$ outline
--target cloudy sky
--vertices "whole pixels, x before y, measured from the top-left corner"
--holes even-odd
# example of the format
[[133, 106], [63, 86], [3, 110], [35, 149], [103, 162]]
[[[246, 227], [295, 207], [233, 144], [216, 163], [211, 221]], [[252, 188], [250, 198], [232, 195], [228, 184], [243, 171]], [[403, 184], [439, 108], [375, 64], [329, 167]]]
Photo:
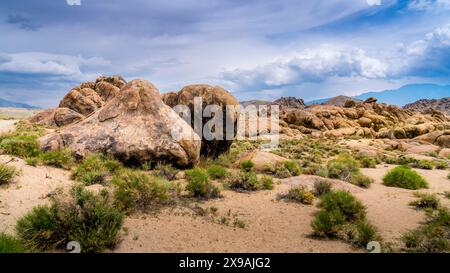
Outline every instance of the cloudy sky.
[[1, 0], [0, 5], [0, 98], [23, 102], [43, 107], [56, 106], [63, 95], [80, 82], [94, 80], [99, 74], [121, 74], [127, 79], [142, 78], [152, 81], [162, 92], [178, 90], [187, 84], [202, 83], [223, 85], [241, 99], [269, 99], [290, 95], [310, 100], [342, 94], [355, 95], [363, 92], [395, 88], [410, 83], [450, 84], [450, 0], [216, 0]]

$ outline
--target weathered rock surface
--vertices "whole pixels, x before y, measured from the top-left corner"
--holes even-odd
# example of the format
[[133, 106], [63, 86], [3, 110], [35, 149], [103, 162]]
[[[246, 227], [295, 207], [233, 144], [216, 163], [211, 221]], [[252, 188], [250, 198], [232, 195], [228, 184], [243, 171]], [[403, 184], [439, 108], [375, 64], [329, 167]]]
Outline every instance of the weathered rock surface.
[[419, 100], [413, 103], [405, 105], [403, 108], [408, 110], [420, 112], [425, 112], [431, 110], [429, 109], [440, 111], [445, 114], [450, 115], [450, 97], [446, 97], [448, 98], [436, 99], [425, 99]]
[[[226, 118], [229, 117], [231, 122], [234, 126], [234, 136], [236, 133], [236, 128], [238, 117], [237, 109], [229, 109], [225, 106], [239, 106], [239, 103], [233, 95], [224, 89], [218, 86], [214, 87], [209, 85], [200, 84], [198, 85], [190, 85], [185, 87], [177, 93], [176, 97], [172, 92], [162, 96], [167, 105], [173, 107], [177, 105], [185, 105], [190, 109], [191, 115], [191, 125], [194, 129], [194, 109], [194, 98], [198, 97], [202, 98], [202, 107], [201, 112], [209, 105], [218, 105], [222, 110], [223, 121], [222, 135], [222, 139], [207, 140], [201, 131], [196, 133], [203, 135], [202, 139], [201, 152], [202, 155], [212, 157], [216, 157], [229, 149], [233, 141], [231, 140], [226, 140], [227, 131], [226, 130]], [[209, 117], [203, 117], [202, 122], [203, 128], [209, 125], [209, 121], [213, 118]], [[202, 127], [197, 129], [202, 130]], [[212, 132], [216, 132], [213, 129]]]
[[54, 128], [68, 125], [82, 120], [84, 116], [68, 108], [56, 108], [54, 109], [50, 109], [41, 111], [34, 116], [28, 119], [32, 123], [42, 125], [48, 128]]
[[71, 90], [62, 100], [59, 105], [60, 108], [68, 108], [81, 114], [85, 116], [91, 114], [103, 106], [104, 102], [101, 98], [96, 91], [90, 88], [82, 88], [78, 87]]
[[303, 99], [301, 99], [293, 97], [280, 97], [282, 98], [276, 100], [271, 104], [274, 105], [279, 105], [280, 109], [304, 109], [306, 106]]
[[[181, 166], [189, 166], [199, 161], [201, 140], [195, 134], [190, 126], [174, 111], [161, 100], [158, 89], [149, 82], [141, 80], [134, 80], [125, 85], [117, 96], [108, 101], [104, 107], [79, 123], [63, 128], [59, 131], [42, 137], [39, 141], [44, 150], [51, 150], [68, 147], [74, 150], [78, 156], [83, 157], [90, 153], [99, 152], [110, 155], [127, 164], [141, 164], [145, 162], [166, 162]], [[179, 139], [171, 133], [175, 131], [183, 133], [186, 138]]]

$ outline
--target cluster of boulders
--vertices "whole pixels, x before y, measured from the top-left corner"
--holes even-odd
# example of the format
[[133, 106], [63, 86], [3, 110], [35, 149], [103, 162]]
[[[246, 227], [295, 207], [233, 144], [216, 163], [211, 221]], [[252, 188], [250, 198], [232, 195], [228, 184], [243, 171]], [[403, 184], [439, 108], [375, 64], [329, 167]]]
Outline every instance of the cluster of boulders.
[[427, 113], [419, 113], [404, 109], [398, 107], [377, 102], [376, 98], [370, 98], [363, 102], [351, 101], [345, 103], [344, 107], [328, 105], [315, 105], [305, 109], [285, 109], [280, 113], [282, 132], [289, 135], [304, 134], [310, 134], [316, 136], [334, 137], [351, 136], [356, 136], [370, 138], [406, 139], [413, 138], [436, 131], [444, 131], [450, 129], [450, 119], [443, 113], [438, 111], [434, 111]]
[[[194, 119], [190, 124], [171, 108], [178, 104], [187, 105], [194, 113], [193, 104], [194, 97], [202, 97], [203, 105], [214, 104], [221, 106], [226, 111], [225, 105], [239, 105], [238, 101], [227, 91], [219, 87], [214, 87], [207, 85], [193, 85], [187, 86], [177, 93], [160, 94], [159, 90], [150, 82], [143, 80], [134, 80], [128, 83], [122, 78], [118, 76], [111, 77], [100, 77], [94, 82], [86, 82], [72, 89], [61, 101], [58, 108], [43, 111], [32, 117], [30, 121], [50, 128], [60, 127], [58, 130], [38, 139], [43, 150], [55, 150], [68, 147], [72, 149], [78, 157], [83, 157], [90, 153], [99, 152], [110, 155], [127, 164], [134, 165], [139, 165], [147, 162], [152, 163], [165, 162], [180, 166], [191, 166], [198, 162], [200, 155], [216, 156], [229, 149], [232, 141], [220, 140], [207, 140], [200, 138], [194, 130]], [[234, 126], [236, 126], [237, 114], [234, 113]], [[212, 118], [206, 118], [205, 122]]]

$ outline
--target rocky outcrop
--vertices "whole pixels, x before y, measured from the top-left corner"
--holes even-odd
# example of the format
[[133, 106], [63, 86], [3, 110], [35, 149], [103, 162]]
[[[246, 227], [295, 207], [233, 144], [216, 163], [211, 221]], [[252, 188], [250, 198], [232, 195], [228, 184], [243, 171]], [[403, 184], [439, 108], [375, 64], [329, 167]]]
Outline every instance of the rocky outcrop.
[[[191, 115], [191, 125], [194, 129], [194, 109], [194, 98], [202, 98], [202, 106], [200, 116], [207, 105], [217, 105], [222, 109], [223, 123], [222, 133], [223, 139], [217, 139], [209, 140], [203, 135], [201, 149], [201, 154], [210, 157], [216, 157], [229, 149], [233, 141], [231, 140], [226, 140], [227, 133], [226, 128], [226, 120], [227, 116], [231, 118], [231, 121], [234, 126], [234, 134], [235, 136], [238, 116], [238, 112], [235, 110], [227, 108], [226, 106], [239, 106], [239, 103], [233, 95], [224, 89], [218, 86], [214, 87], [209, 85], [200, 84], [198, 85], [190, 85], [183, 88], [175, 95], [171, 93], [164, 95], [163, 99], [169, 106], [173, 107], [177, 105], [185, 105], [190, 109]], [[202, 124], [204, 129], [207, 126], [213, 126], [208, 122], [213, 118], [209, 117], [202, 117]], [[197, 134], [205, 135], [201, 131]], [[197, 129], [202, 130], [202, 127]]]
[[48, 128], [53, 128], [65, 126], [82, 120], [84, 116], [68, 108], [56, 108], [54, 109], [50, 109], [41, 111], [34, 116], [28, 119], [32, 123], [42, 125]]
[[405, 105], [403, 108], [408, 110], [425, 113], [432, 111], [439, 111], [445, 114], [450, 115], [450, 97], [446, 97], [448, 98], [436, 99], [425, 99], [419, 100], [413, 103]]
[[299, 99], [294, 97], [280, 97], [282, 98], [276, 100], [271, 104], [274, 105], [279, 105], [280, 109], [304, 109], [306, 106], [303, 99]]
[[78, 87], [71, 90], [62, 100], [59, 105], [60, 108], [68, 108], [81, 114], [87, 116], [97, 110], [103, 106], [104, 102], [101, 98], [96, 91], [90, 88], [82, 88]]
[[[127, 164], [139, 165], [145, 162], [166, 162], [181, 166], [191, 166], [199, 161], [201, 140], [193, 131], [190, 125], [181, 118], [168, 106], [161, 99], [158, 89], [149, 82], [141, 80], [134, 80], [125, 85], [118, 95], [108, 101], [101, 110], [97, 111], [82, 121], [70, 126], [64, 127], [60, 131], [42, 137], [39, 141], [43, 150], [53, 150], [68, 147], [74, 150], [79, 157], [83, 157], [90, 153], [99, 152], [110, 155]], [[181, 133], [181, 138], [175, 133]]]

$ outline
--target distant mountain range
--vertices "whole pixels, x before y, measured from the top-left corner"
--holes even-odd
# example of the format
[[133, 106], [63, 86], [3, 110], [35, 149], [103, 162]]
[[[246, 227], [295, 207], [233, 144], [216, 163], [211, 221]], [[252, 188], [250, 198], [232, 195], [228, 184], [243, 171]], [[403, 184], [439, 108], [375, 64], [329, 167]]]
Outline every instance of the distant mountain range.
[[[378, 100], [378, 102], [396, 105], [401, 106], [423, 99], [438, 99], [446, 97], [450, 97], [450, 85], [424, 84], [412, 84], [406, 85], [398, 89], [381, 91], [382, 92], [370, 92], [364, 93], [360, 95], [352, 97], [352, 98], [360, 100], [365, 100], [370, 97], [376, 97]], [[306, 102], [307, 105], [324, 103], [334, 98], [323, 98], [325, 99], [320, 99]]]
[[1, 99], [0, 97], [0, 107], [4, 107], [19, 108], [36, 109], [38, 109], [38, 107], [32, 106], [27, 104], [15, 102], [7, 100]]

